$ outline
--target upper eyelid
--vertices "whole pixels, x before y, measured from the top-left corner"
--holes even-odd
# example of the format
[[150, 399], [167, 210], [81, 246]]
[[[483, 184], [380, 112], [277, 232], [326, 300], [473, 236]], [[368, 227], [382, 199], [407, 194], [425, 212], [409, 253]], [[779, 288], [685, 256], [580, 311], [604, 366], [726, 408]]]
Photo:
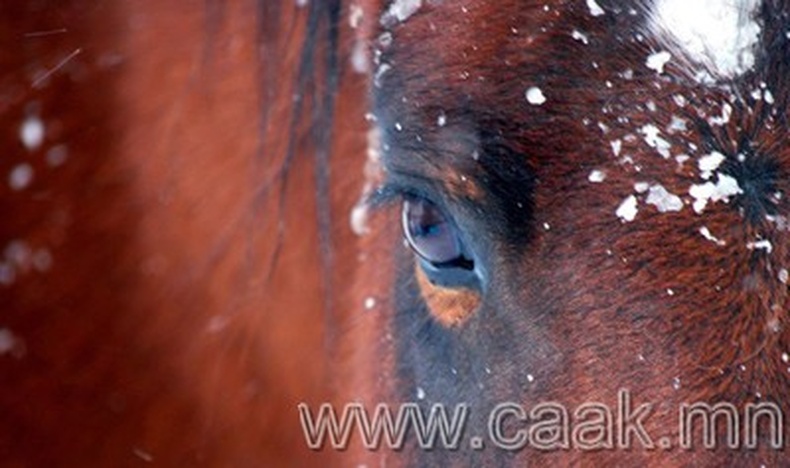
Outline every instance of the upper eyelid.
[[370, 209], [374, 211], [394, 203], [402, 201], [409, 198], [423, 198], [432, 201], [435, 197], [427, 196], [423, 191], [407, 185], [398, 183], [386, 182], [366, 197], [365, 202]]
[[445, 198], [435, 186], [441, 185], [429, 178], [417, 174], [395, 173], [390, 172], [383, 183], [371, 193], [367, 197], [365, 202], [369, 208], [374, 210], [409, 197], [423, 198], [437, 205], [444, 205]]
[[409, 193], [396, 185], [384, 182], [384, 184], [366, 196], [365, 203], [371, 210], [376, 210], [393, 202], [401, 200]]

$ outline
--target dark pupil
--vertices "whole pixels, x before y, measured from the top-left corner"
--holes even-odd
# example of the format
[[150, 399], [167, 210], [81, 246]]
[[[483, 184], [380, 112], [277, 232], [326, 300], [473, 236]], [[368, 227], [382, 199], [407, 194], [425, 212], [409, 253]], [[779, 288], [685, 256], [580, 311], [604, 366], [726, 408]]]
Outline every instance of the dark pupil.
[[403, 219], [405, 235], [412, 249], [419, 255], [429, 262], [436, 264], [442, 264], [458, 259], [461, 255], [460, 246], [454, 228], [448, 221], [444, 214], [433, 204], [425, 200], [416, 199], [404, 201], [403, 214]]

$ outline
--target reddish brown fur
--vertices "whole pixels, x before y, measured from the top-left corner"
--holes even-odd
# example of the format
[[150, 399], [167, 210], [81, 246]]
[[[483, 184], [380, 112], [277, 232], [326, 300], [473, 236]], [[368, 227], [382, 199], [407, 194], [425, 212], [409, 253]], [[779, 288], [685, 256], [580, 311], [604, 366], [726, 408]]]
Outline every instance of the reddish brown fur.
[[[19, 352], [0, 355], [0, 457], [2, 466], [141, 466], [148, 457], [159, 466], [270, 466], [319, 464], [326, 456], [305, 449], [295, 404], [330, 400], [332, 367], [327, 364], [320, 271], [312, 266], [320, 256], [316, 234], [312, 162], [300, 157], [290, 170], [282, 213], [277, 209], [281, 185], [275, 177], [287, 144], [286, 128], [301, 43], [283, 32], [274, 44], [272, 63], [260, 63], [258, 11], [255, 2], [71, 2], [38, 1], [3, 5], [0, 62], [0, 105], [3, 133], [0, 247], [15, 239], [52, 252], [51, 270], [21, 274], [12, 285], [0, 287], [0, 327], [14, 332]], [[364, 143], [362, 99], [344, 99], [337, 105], [338, 119], [333, 164], [343, 169], [345, 155], [358, 166]], [[354, 255], [346, 214], [361, 188], [359, 180], [334, 175], [331, 205], [338, 208], [335, 256]], [[46, 142], [28, 155], [18, 136], [28, 107], [37, 112], [46, 126]], [[277, 67], [277, 99], [267, 108], [269, 127], [262, 128], [262, 72]], [[32, 186], [13, 193], [5, 180], [12, 167], [26, 160], [35, 166]], [[307, 11], [289, 3], [282, 8], [282, 24], [295, 24], [294, 38], [303, 34]], [[44, 153], [57, 143], [68, 146], [68, 159], [61, 167], [47, 168]], [[358, 78], [352, 76], [341, 85], [344, 96], [362, 93]], [[38, 88], [31, 85], [38, 73], [53, 70]], [[78, 48], [82, 51], [58, 69], [55, 65]], [[25, 34], [63, 29], [67, 31], [38, 37]], [[337, 295], [337, 310], [348, 308]], [[276, 187], [260, 196], [266, 183]]]
[[[634, 181], [660, 182], [673, 193], [686, 195], [695, 173], [663, 159], [645, 144], [637, 129], [652, 122], [664, 130], [674, 113], [690, 120], [690, 131], [668, 137], [675, 148], [686, 149], [689, 142], [705, 149], [701, 133], [693, 124], [697, 111], [716, 116], [729, 92], [696, 84], [677, 69], [670, 70], [676, 80], [660, 80], [642, 63], [659, 46], [633, 41], [626, 12], [615, 26], [611, 15], [595, 20], [582, 2], [513, 2], [440, 3], [427, 6], [403, 24], [393, 27], [393, 43], [381, 60], [392, 65], [377, 91], [381, 124], [393, 149], [386, 158], [392, 172], [419, 169], [430, 174], [448, 160], [409, 142], [418, 134], [432, 150], [449, 143], [432, 121], [441, 109], [456, 132], [470, 138], [481, 130], [495, 133], [519, 154], [540, 180], [534, 193], [534, 219], [523, 218], [532, 226], [533, 238], [524, 245], [510, 246], [503, 235], [492, 235], [492, 271], [483, 305], [458, 331], [436, 332], [436, 344], [419, 340], [420, 325], [407, 322], [423, 320], [419, 301], [404, 304], [402, 324], [390, 322], [416, 350], [401, 354], [404, 368], [393, 394], [400, 398], [416, 385], [427, 390], [431, 402], [469, 402], [477, 408], [504, 401], [517, 401], [528, 407], [542, 401], [561, 401], [572, 408], [583, 402], [600, 401], [612, 405], [619, 389], [628, 388], [639, 401], [659, 404], [650, 426], [677, 436], [677, 409], [682, 402], [728, 401], [738, 405], [764, 398], [783, 404], [787, 400], [788, 368], [780, 359], [789, 342], [785, 324], [787, 290], [776, 275], [787, 260], [786, 233], [763, 221], [753, 226], [733, 207], [717, 203], [700, 218], [688, 206], [680, 213], [660, 214], [642, 202], [637, 220], [623, 225], [614, 214], [619, 202], [633, 192]], [[722, 464], [725, 459], [741, 464], [778, 463], [787, 455], [764, 447], [759, 451], [705, 452], [621, 450], [587, 453], [576, 451], [541, 452], [526, 450], [516, 455], [520, 461], [543, 459], [551, 464], [644, 465]], [[760, 103], [751, 111], [741, 109], [718, 138], [724, 152], [734, 155], [737, 138], [755, 129], [755, 144], [785, 169], [790, 162], [785, 147], [776, 144], [777, 131], [786, 132], [785, 86], [781, 85], [777, 123], [756, 124]], [[626, 136], [622, 152], [633, 155], [641, 170], [616, 165], [608, 141]], [[474, 233], [492, 230], [491, 216], [460, 214], [455, 219]], [[758, 233], [771, 239], [776, 249], [768, 258], [744, 248]], [[548, 102], [540, 107], [528, 106], [522, 94], [535, 84], [547, 92]], [[502, 453], [465, 453], [456, 457], [476, 462], [503, 462]], [[698, 234], [703, 225], [729, 239], [723, 249]], [[607, 184], [591, 185], [586, 178], [595, 167], [608, 170]], [[593, 42], [587, 47], [569, 37], [574, 27], [587, 33]], [[772, 80], [766, 63], [762, 72], [737, 86]], [[670, 99], [679, 92], [691, 100], [690, 108], [680, 108]], [[634, 80], [617, 79], [626, 68], [634, 70]], [[656, 115], [647, 110], [648, 100], [659, 106]], [[442, 456], [424, 452], [416, 456], [442, 460]], [[469, 178], [481, 177], [481, 168], [468, 171]], [[789, 188], [784, 178], [777, 181], [779, 191]], [[480, 372], [484, 364], [493, 370], [490, 377]], [[774, 15], [788, 7], [776, 3]], [[604, 135], [598, 121], [609, 127]], [[390, 130], [396, 122], [402, 131]]]

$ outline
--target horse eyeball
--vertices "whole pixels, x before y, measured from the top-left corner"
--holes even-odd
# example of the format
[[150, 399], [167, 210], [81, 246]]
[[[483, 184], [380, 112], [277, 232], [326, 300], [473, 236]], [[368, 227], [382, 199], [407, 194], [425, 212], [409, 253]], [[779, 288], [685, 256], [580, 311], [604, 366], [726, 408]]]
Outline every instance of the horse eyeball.
[[413, 197], [404, 201], [402, 218], [404, 234], [411, 248], [416, 254], [436, 267], [447, 265], [451, 266], [458, 261], [463, 259], [463, 247], [459, 238], [456, 227], [438, 207], [429, 201], [418, 197]]

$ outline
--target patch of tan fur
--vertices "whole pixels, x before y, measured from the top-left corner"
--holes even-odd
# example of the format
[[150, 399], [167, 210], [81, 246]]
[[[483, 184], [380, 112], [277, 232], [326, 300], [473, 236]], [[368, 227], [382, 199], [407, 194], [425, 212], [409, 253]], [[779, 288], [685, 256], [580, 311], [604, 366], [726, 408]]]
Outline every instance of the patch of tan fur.
[[467, 288], [446, 288], [432, 284], [420, 267], [416, 264], [415, 268], [417, 281], [422, 295], [428, 307], [432, 317], [443, 326], [450, 327], [458, 326], [465, 322], [478, 308], [480, 304], [480, 298], [479, 294]]

